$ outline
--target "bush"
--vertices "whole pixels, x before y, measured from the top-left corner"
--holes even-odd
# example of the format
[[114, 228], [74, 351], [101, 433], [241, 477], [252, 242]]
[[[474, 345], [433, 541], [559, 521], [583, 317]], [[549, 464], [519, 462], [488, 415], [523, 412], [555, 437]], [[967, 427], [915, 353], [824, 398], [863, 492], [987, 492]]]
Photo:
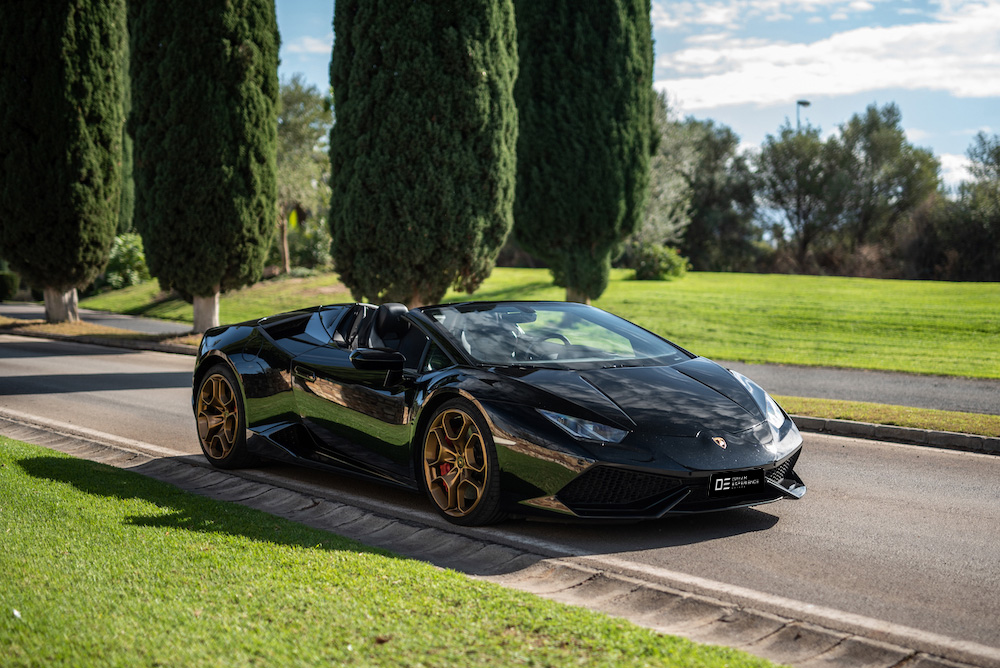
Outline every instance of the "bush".
[[17, 293], [19, 288], [20, 278], [18, 274], [8, 271], [0, 272], [0, 301], [13, 298]]
[[98, 282], [115, 289], [123, 288], [151, 279], [146, 263], [142, 240], [139, 234], [127, 233], [116, 237], [103, 280]]
[[689, 268], [689, 261], [680, 255], [676, 249], [656, 244], [647, 243], [634, 246], [628, 250], [628, 265], [635, 270], [635, 280], [665, 280], [683, 277]]

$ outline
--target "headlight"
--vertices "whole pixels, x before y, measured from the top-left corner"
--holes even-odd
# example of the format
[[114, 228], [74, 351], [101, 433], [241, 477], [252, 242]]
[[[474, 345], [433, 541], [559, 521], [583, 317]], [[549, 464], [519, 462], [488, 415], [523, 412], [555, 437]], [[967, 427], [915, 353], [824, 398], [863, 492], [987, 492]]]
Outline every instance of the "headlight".
[[776, 430], [780, 428], [785, 423], [785, 417], [782, 411], [770, 395], [765, 392], [766, 406], [766, 417], [769, 424]]
[[751, 395], [757, 405], [765, 414], [768, 423], [776, 430], [780, 428], [785, 422], [785, 416], [772, 397], [753, 381], [738, 372], [734, 371], [730, 369], [729, 371], [744, 387]]
[[582, 440], [619, 443], [629, 432], [624, 430], [570, 416], [541, 409], [535, 409], [541, 414], [573, 437]]

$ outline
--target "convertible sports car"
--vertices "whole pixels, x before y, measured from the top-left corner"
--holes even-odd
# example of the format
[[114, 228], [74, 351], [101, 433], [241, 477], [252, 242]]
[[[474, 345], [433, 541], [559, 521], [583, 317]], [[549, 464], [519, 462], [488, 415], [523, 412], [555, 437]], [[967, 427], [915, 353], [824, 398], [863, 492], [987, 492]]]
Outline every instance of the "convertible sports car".
[[193, 379], [193, 406], [203, 453], [218, 468], [247, 467], [264, 457], [351, 473], [425, 491], [440, 514], [456, 524], [481, 525], [509, 516], [541, 515], [597, 519], [639, 519], [743, 507], [803, 496], [806, 489], [794, 470], [803, 438], [787, 414], [754, 382], [605, 311], [582, 304], [555, 302], [473, 302], [411, 309], [399, 304], [342, 304], [317, 307], [209, 330], [202, 340]]

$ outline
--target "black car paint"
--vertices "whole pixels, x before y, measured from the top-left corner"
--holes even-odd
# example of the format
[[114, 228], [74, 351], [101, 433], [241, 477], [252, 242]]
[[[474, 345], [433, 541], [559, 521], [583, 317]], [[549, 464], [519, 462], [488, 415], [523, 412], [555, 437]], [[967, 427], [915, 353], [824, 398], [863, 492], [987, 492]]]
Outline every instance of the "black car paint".
[[[802, 446], [779, 456], [763, 446], [773, 437], [761, 411], [747, 391], [726, 369], [697, 356], [672, 366], [630, 366], [611, 368], [484, 367], [473, 364], [461, 349], [435, 331], [435, 323], [416, 309], [405, 315], [431, 342], [445, 353], [455, 364], [443, 369], [420, 374], [414, 367], [400, 372], [358, 369], [351, 360], [351, 351], [324, 340], [323, 334], [351, 315], [354, 304], [319, 307], [208, 331], [203, 339], [195, 371], [194, 388], [213, 363], [226, 363], [238, 376], [246, 410], [249, 448], [267, 457], [365, 476], [413, 489], [420, 489], [419, 449], [426, 418], [445, 400], [458, 396], [471, 400], [482, 412], [494, 436], [505, 506], [519, 514], [646, 518], [673, 512], [699, 512], [801, 497], [805, 487], [791, 469]], [[571, 483], [602, 476], [610, 466], [614, 476], [653, 476], [677, 481], [655, 497], [621, 505], [577, 503], [572, 509], [558, 499]], [[630, 430], [620, 444], [587, 442], [569, 436], [535, 410], [542, 408]], [[718, 471], [761, 471], [783, 476], [755, 494], [713, 500], [708, 494], [710, 475]], [[795, 428], [788, 419], [784, 432]], [[712, 439], [724, 438], [725, 448]]]

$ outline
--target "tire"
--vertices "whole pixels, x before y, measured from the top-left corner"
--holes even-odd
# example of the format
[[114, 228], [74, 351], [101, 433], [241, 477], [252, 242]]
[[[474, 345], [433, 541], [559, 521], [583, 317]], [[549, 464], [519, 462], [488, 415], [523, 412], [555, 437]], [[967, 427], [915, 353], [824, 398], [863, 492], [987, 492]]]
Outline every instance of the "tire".
[[423, 435], [419, 462], [424, 488], [432, 504], [443, 517], [455, 524], [465, 526], [479, 526], [499, 522], [505, 515], [500, 509], [500, 482], [499, 467], [492, 434], [479, 410], [471, 402], [457, 397], [442, 404], [433, 414]]
[[222, 469], [233, 469], [250, 467], [258, 463], [258, 457], [248, 451], [246, 441], [246, 423], [244, 405], [239, 384], [233, 372], [224, 364], [218, 364], [208, 369], [199, 386], [195, 410], [200, 445], [205, 456], [213, 466]]

